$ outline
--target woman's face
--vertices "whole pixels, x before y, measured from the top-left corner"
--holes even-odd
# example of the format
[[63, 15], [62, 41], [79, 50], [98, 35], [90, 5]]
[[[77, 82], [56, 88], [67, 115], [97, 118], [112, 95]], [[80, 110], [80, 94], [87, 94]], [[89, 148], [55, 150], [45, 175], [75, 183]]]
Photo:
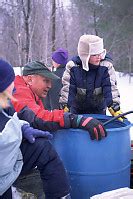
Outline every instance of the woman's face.
[[99, 65], [102, 58], [102, 52], [101, 54], [91, 55], [89, 61], [89, 63], [95, 65]]
[[1, 93], [0, 94], [0, 107], [5, 108], [9, 107], [10, 106], [9, 101], [9, 99], [15, 101], [17, 100], [12, 96], [12, 94], [14, 86], [14, 82], [12, 82], [8, 87], [8, 88]]
[[14, 88], [14, 82], [12, 82], [8, 87], [6, 90], [11, 96]]

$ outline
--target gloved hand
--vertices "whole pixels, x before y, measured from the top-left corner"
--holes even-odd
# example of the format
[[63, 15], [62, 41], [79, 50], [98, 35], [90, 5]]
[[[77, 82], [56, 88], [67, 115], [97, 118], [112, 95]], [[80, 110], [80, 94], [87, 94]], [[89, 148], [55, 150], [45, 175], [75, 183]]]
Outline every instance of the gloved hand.
[[35, 138], [39, 137], [43, 137], [47, 139], [52, 139], [53, 137], [54, 136], [47, 131], [44, 131], [36, 129], [35, 129], [31, 127], [27, 124], [24, 124], [22, 127], [22, 132], [23, 138], [24, 138], [30, 142], [30, 143], [34, 143], [35, 142]]
[[[122, 112], [120, 109], [120, 105], [116, 102], [114, 102], [108, 109], [112, 116], [114, 116], [114, 117], [119, 115], [123, 113]], [[123, 117], [118, 118], [118, 120], [122, 121], [127, 118], [123, 116]]]
[[69, 116], [71, 124], [71, 127], [74, 128], [78, 128], [83, 129], [88, 131], [91, 139], [94, 140], [100, 140], [108, 135], [107, 134], [107, 133], [104, 127], [100, 121], [94, 118], [90, 117], [86, 118], [82, 116], [78, 115], [70, 114]]
[[64, 112], [69, 112], [69, 109], [66, 103], [60, 103], [59, 105], [59, 109], [62, 110], [64, 110]]

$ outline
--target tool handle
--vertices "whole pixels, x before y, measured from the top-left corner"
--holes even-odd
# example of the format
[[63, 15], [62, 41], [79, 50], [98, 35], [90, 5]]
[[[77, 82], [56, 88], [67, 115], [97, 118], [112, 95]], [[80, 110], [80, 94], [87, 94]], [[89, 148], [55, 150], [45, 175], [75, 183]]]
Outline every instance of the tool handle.
[[126, 112], [114, 117], [107, 121], [103, 123], [104, 126], [117, 119], [124, 116], [129, 114], [132, 113], [133, 113], [133, 111], [130, 111]]

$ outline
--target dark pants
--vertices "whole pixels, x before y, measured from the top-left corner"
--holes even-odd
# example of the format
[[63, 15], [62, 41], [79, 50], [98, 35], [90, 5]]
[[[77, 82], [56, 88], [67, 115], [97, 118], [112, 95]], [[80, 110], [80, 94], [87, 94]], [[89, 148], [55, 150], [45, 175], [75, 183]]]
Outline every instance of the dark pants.
[[11, 186], [1, 197], [0, 195], [0, 199], [12, 199], [12, 195]]
[[[21, 175], [29, 173], [31, 170], [37, 166], [38, 170], [40, 171], [40, 175], [42, 180], [44, 192], [46, 196], [47, 199], [57, 199], [66, 195], [70, 192], [70, 189], [67, 177], [66, 172], [62, 163], [52, 144], [47, 140], [43, 138], [37, 138], [34, 144], [30, 144], [26, 141], [21, 144], [21, 152], [22, 150], [24, 164], [22, 170]], [[6, 197], [7, 192], [2, 196], [1, 195], [0, 199], [11, 199], [11, 196], [10, 198], [8, 194]]]

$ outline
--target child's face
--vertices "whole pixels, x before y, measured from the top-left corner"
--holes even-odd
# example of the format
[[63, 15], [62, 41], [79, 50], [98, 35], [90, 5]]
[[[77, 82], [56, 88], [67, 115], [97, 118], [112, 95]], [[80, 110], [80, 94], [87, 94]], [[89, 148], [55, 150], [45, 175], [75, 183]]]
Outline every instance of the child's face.
[[57, 63], [52, 60], [52, 64], [54, 68], [57, 68], [61, 65]]
[[13, 90], [14, 86], [14, 82], [13, 82], [9, 85], [11, 86], [7, 86], [9, 87], [1, 93], [0, 94], [0, 107], [5, 108], [6, 108], [10, 106], [9, 101], [10, 99], [14, 101], [16, 101], [16, 100], [12, 95]]
[[99, 65], [102, 58], [102, 54], [97, 54], [95, 55], [91, 55], [89, 61], [89, 63], [95, 65]]

